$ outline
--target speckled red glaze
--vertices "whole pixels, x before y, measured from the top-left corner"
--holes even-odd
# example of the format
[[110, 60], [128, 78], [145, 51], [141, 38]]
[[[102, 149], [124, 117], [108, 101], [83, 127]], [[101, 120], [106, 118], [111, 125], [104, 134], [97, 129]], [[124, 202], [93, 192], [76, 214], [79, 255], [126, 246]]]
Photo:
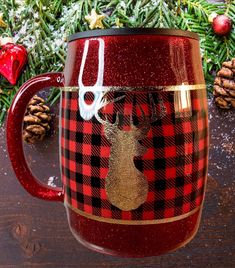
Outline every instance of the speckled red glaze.
[[150, 225], [131, 225], [113, 224], [91, 220], [76, 213], [68, 207], [66, 207], [68, 217], [71, 231], [78, 241], [88, 248], [99, 252], [117, 256], [137, 258], [160, 255], [169, 252], [173, 251], [183, 246], [193, 239], [198, 229], [201, 215], [201, 210], [192, 215], [184, 219], [169, 223]]
[[[148, 35], [133, 35], [129, 36], [114, 36], [98, 37], [104, 40], [105, 44], [105, 59], [104, 86], [162, 86], [179, 85], [183, 83], [194, 84], [204, 84], [204, 80], [201, 63], [198, 40], [186, 37], [172, 36]], [[86, 246], [97, 251], [109, 254], [130, 257], [142, 257], [158, 255], [174, 250], [184, 245], [191, 240], [197, 231], [200, 220], [201, 210], [182, 220], [169, 223], [150, 225], [124, 225], [105, 223], [89, 219], [78, 214], [68, 207], [66, 208], [71, 230], [77, 239]], [[84, 43], [87, 38], [71, 41], [68, 48], [68, 55], [64, 71], [65, 75], [65, 86], [78, 86], [78, 75], [84, 47]], [[97, 51], [98, 39], [96, 36], [90, 43], [89, 50], [83, 75], [83, 84], [86, 86], [91, 86], [95, 84], [97, 77], [97, 70], [98, 62]], [[181, 70], [177, 73], [173, 73], [173, 54], [177, 54], [182, 61]]]
[[[179, 85], [183, 83], [194, 84], [205, 84], [202, 70], [198, 40], [188, 37], [156, 35], [152, 34], [143, 34], [141, 35], [110, 36], [92, 37], [83, 74], [83, 86], [91, 86], [95, 84], [97, 77], [97, 68], [98, 64], [97, 49], [98, 39], [104, 40], [105, 48], [105, 65], [103, 86], [166, 86]], [[69, 224], [72, 232], [77, 240], [89, 248], [107, 254], [129, 257], [142, 257], [158, 255], [172, 251], [184, 245], [193, 238], [197, 231], [200, 220], [201, 209], [192, 215], [180, 220], [168, 223], [144, 225], [128, 225], [107, 223], [89, 219], [78, 214], [66, 206]], [[12, 163], [17, 176], [24, 187], [34, 196], [51, 200], [63, 200], [63, 195], [61, 189], [50, 190], [38, 182], [29, 171], [23, 155], [21, 137], [21, 124], [27, 103], [34, 94], [41, 88], [51, 86], [62, 86], [62, 74], [41, 75], [42, 82], [38, 76], [24, 85], [20, 90], [15, 99], [9, 112], [8, 121], [8, 147]], [[78, 86], [78, 80], [85, 40], [90, 38], [85, 38], [68, 42], [68, 54], [64, 71], [64, 87]], [[173, 58], [176, 54], [181, 64], [176, 73]]]
[[[194, 39], [184, 37], [174, 36], [146, 35], [131, 35], [129, 36], [114, 36], [100, 37], [105, 43], [105, 59], [104, 86], [156, 86], [179, 85], [183, 83], [194, 84], [201, 84], [205, 83], [202, 70], [199, 46], [199, 41]], [[79, 39], [69, 43], [67, 58], [64, 71], [65, 77], [65, 86], [78, 86], [78, 74], [80, 70], [80, 65], [83, 53], [84, 45], [86, 39]], [[98, 38], [93, 38], [90, 44], [83, 76], [83, 82], [84, 86], [91, 86], [95, 84], [97, 77], [97, 71], [98, 61], [97, 54]], [[174, 65], [173, 56], [177, 54], [178, 59], [182, 61], [182, 70], [176, 74], [173, 70]]]
[[7, 142], [8, 150], [11, 162], [16, 175], [18, 179], [24, 188], [31, 194], [36, 197], [47, 200], [56, 201], [63, 201], [63, 196], [62, 189], [56, 188], [50, 188], [43, 184], [34, 177], [27, 164], [25, 158], [23, 150], [22, 137], [22, 124], [25, 111], [28, 103], [33, 96], [39, 91], [44, 88], [51, 87], [59, 87], [63, 86], [63, 73], [48, 73], [33, 78], [27, 81], [19, 90], [16, 95], [8, 112], [7, 125]]

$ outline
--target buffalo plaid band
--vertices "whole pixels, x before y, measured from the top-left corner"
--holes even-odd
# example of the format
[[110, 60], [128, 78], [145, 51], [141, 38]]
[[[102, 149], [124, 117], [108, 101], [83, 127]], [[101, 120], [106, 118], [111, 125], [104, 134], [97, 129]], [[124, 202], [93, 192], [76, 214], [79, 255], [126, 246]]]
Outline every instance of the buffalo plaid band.
[[[125, 142], [115, 133], [111, 133], [112, 139], [105, 133], [103, 124], [94, 116], [89, 120], [84, 120], [81, 116], [79, 109], [79, 91], [62, 91], [61, 120], [61, 156], [62, 174], [65, 196], [65, 202], [71, 207], [90, 215], [103, 218], [134, 221], [141, 220], [152, 220], [172, 218], [191, 212], [201, 205], [203, 198], [207, 170], [208, 150], [208, 128], [206, 95], [205, 90], [192, 90], [187, 92], [185, 100], [180, 91], [158, 92], [139, 91], [131, 92], [106, 92], [105, 97], [107, 105], [100, 109], [99, 117], [110, 125], [116, 125], [120, 131], [127, 135], [134, 126], [138, 129], [143, 125], [143, 121], [153, 118], [153, 102], [157, 116], [151, 123], [147, 135], [132, 140], [123, 147], [122, 142]], [[117, 177], [122, 174], [124, 169], [128, 169], [131, 162], [136, 169], [147, 178], [148, 188], [147, 199], [138, 208], [128, 211], [123, 211], [109, 201], [106, 190], [106, 181], [110, 168], [116, 165], [115, 173]], [[92, 104], [94, 96], [91, 92], [85, 96], [85, 101]], [[138, 146], [144, 148], [142, 154], [134, 155]], [[121, 160], [128, 152], [130, 161], [126, 162]], [[129, 178], [130, 185], [133, 178]]]

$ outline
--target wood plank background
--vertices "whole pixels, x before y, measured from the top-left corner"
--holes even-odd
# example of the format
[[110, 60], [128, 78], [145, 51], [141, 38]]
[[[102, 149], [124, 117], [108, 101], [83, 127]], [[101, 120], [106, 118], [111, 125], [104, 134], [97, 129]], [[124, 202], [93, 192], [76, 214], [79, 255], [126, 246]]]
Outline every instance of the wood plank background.
[[[235, 267], [235, 188], [235, 113], [231, 111], [225, 113], [219, 111], [209, 99], [210, 125], [210, 159], [208, 185], [202, 220], [198, 234], [191, 243], [173, 253], [157, 257], [151, 257], [140, 259], [132, 259], [113, 257], [90, 251], [78, 243], [71, 234], [68, 226], [64, 206], [60, 203], [43, 201], [32, 197], [20, 186], [12, 170], [7, 153], [5, 137], [5, 127], [0, 129], [0, 247], [0, 268], [15, 267], [54, 267], [77, 267], [81, 268], [104, 267], [119, 267], [123, 268], [140, 267], [157, 267], [161, 268], [170, 267], [211, 267], [226, 268]], [[25, 151], [29, 164], [34, 173], [44, 182], [48, 182], [54, 175], [54, 184], [59, 185], [57, 128], [55, 127], [53, 136], [45, 141], [33, 146], [25, 145]]]

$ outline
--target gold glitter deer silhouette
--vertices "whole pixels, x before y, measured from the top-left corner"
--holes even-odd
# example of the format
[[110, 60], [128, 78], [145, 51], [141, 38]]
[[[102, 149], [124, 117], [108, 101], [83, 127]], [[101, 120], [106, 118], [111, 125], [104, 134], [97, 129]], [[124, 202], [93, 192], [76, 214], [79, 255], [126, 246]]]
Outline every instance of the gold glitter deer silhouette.
[[142, 119], [138, 126], [133, 125], [132, 116], [130, 120], [130, 130], [121, 130], [119, 127], [120, 116], [117, 112], [116, 119], [114, 124], [102, 119], [99, 115], [97, 109], [96, 116], [97, 120], [104, 125], [104, 132], [107, 139], [111, 142], [111, 146], [109, 162], [109, 170], [106, 179], [105, 187], [107, 196], [110, 203], [124, 211], [128, 211], [136, 209], [147, 200], [148, 188], [148, 181], [144, 174], [135, 167], [134, 160], [134, 156], [142, 156], [148, 149], [141, 145], [138, 141], [147, 137], [152, 122], [157, 120], [156, 110], [153, 98], [150, 99], [152, 110], [152, 114], [151, 118], [145, 116], [144, 112], [139, 105], [142, 115]]

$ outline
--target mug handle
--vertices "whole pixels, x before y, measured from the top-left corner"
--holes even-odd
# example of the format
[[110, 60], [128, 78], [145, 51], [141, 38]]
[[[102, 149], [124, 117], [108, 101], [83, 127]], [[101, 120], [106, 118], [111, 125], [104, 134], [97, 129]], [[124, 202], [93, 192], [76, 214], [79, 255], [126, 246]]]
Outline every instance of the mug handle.
[[27, 164], [24, 154], [23, 150], [22, 137], [22, 125], [25, 112], [28, 104], [31, 99], [36, 93], [42, 89], [49, 87], [64, 87], [64, 78], [63, 73], [56, 72], [58, 73], [46, 73], [32, 78], [22, 85], [15, 97], [8, 112], [7, 123], [7, 144], [9, 155], [13, 168], [18, 179], [21, 184], [32, 196], [46, 200], [57, 201], [63, 201], [64, 197], [63, 191], [62, 187], [51, 188], [44, 184], [34, 177]]

